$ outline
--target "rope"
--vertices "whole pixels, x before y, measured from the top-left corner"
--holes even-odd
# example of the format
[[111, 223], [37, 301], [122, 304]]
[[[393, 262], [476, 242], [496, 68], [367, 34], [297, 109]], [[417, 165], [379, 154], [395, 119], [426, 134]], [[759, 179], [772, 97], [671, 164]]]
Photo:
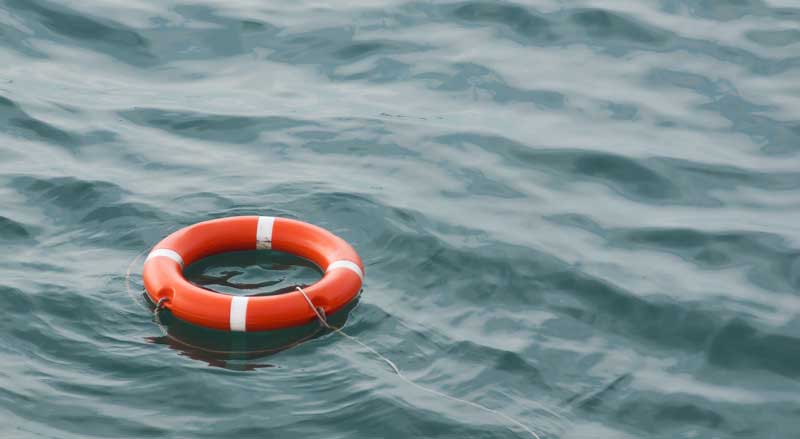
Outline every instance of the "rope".
[[528, 433], [535, 439], [541, 439], [539, 435], [521, 422], [506, 414], [474, 402], [458, 398], [424, 386], [413, 381], [404, 375], [395, 363], [374, 349], [358, 339], [344, 332], [341, 328], [330, 325], [324, 315], [324, 311], [320, 312], [321, 308], [316, 307], [303, 289], [298, 286], [297, 289], [303, 296], [320, 321], [323, 326], [342, 336], [347, 339], [356, 343], [370, 352], [390, 366], [397, 376], [406, 383], [418, 389], [438, 396], [453, 401], [465, 404], [502, 418], [519, 427]]
[[[402, 381], [411, 386], [423, 391], [446, 399], [473, 407], [503, 419], [525, 431], [534, 439], [542, 439], [538, 434], [521, 422], [514, 418], [501, 412], [471, 401], [455, 397], [417, 383], [405, 376], [394, 362], [360, 340], [344, 332], [341, 328], [329, 324], [323, 308], [315, 306], [302, 287], [296, 286], [297, 290], [301, 293], [321, 324], [320, 329], [324, 327], [359, 345], [387, 364]], [[288, 349], [302, 343], [315, 336], [320, 331], [318, 330], [308, 336], [280, 348], [256, 351], [216, 351], [193, 345], [169, 334], [159, 319], [157, 314], [164, 302], [160, 301], [156, 306], [154, 319], [162, 333], [171, 340], [191, 348], [212, 353], [225, 354], [256, 354], [276, 352]], [[130, 280], [132, 268], [147, 250], [144, 250], [137, 255], [128, 266], [125, 278], [126, 289], [131, 298], [138, 302], [133, 293], [130, 284]], [[540, 405], [542, 409], [560, 419], [564, 420], [563, 416], [545, 407]]]

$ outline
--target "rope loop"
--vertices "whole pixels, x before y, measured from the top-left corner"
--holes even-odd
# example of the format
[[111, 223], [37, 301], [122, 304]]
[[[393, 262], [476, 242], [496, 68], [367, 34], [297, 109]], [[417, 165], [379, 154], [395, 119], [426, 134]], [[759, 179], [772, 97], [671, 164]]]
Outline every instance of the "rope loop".
[[303, 288], [298, 285], [296, 288], [303, 296], [309, 305], [316, 315], [321, 324], [326, 328], [333, 329], [331, 325], [328, 323], [326, 314], [323, 307], [315, 306]]
[[164, 326], [163, 325], [160, 318], [161, 311], [165, 308], [165, 303], [169, 301], [169, 297], [161, 297], [155, 305], [153, 313], [154, 313], [154, 319], [156, 323], [160, 326]]

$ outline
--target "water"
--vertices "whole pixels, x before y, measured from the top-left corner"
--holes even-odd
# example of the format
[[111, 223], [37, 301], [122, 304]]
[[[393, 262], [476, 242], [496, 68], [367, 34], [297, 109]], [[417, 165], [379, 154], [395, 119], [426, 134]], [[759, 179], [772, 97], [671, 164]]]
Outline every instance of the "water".
[[[800, 436], [800, 11], [791, 0], [664, 1], [381, 2], [8, 0], [0, 1], [0, 294], [4, 310], [0, 328], [0, 436], [6, 438], [164, 437], [491, 438], [525, 437], [524, 432], [500, 418], [408, 386], [365, 349], [334, 334], [311, 333], [311, 340], [275, 354], [211, 355], [169, 343], [139, 298], [125, 292], [125, 271], [138, 255], [170, 232], [200, 220], [243, 214], [291, 216], [326, 227], [352, 243], [367, 264], [362, 299], [341, 319], [346, 331], [388, 356], [416, 383], [513, 415], [545, 438], [791, 438]], [[215, 258], [194, 272], [199, 277], [229, 276], [228, 292], [243, 293], [242, 283], [264, 291], [316, 280], [315, 270], [276, 256], [246, 254]], [[214, 338], [220, 350], [235, 350], [241, 340]], [[141, 288], [138, 264], [130, 282]]]

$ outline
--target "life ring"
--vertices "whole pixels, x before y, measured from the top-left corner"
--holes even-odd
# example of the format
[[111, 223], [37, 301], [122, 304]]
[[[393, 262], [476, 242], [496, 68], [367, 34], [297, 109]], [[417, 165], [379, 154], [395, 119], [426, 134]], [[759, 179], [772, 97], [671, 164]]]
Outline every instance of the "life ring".
[[160, 303], [179, 319], [204, 327], [228, 331], [258, 331], [279, 329], [303, 325], [318, 318], [300, 291], [268, 296], [235, 296], [212, 291], [190, 283], [183, 275], [183, 268], [205, 257], [224, 252], [263, 249], [270, 249], [290, 253], [312, 261], [325, 273], [321, 280], [303, 289], [313, 304], [331, 314], [342, 308], [358, 295], [363, 284], [364, 268], [359, 256], [346, 241], [324, 229], [304, 222], [285, 218], [260, 216], [240, 216], [211, 220], [195, 224], [174, 232], [156, 245], [146, 258], [143, 269], [143, 279], [147, 294], [154, 303]]

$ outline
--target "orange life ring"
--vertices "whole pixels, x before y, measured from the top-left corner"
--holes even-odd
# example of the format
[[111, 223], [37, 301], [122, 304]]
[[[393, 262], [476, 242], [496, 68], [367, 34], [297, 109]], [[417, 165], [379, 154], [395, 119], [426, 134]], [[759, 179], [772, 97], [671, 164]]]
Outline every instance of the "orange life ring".
[[270, 249], [290, 253], [313, 261], [324, 273], [322, 279], [304, 290], [315, 306], [320, 307], [328, 314], [335, 312], [350, 302], [361, 290], [364, 273], [363, 265], [357, 253], [346, 241], [319, 227], [300, 221], [277, 217], [253, 216], [239, 216], [201, 222], [174, 232], [156, 245], [149, 254], [144, 264], [143, 279], [148, 296], [155, 303], [161, 302], [178, 318], [200, 326], [228, 331], [257, 331], [278, 329], [303, 325], [317, 318], [314, 312], [300, 291], [270, 296], [234, 296], [211, 291], [192, 284], [183, 277], [183, 268], [205, 257], [219, 253], [245, 250]]

